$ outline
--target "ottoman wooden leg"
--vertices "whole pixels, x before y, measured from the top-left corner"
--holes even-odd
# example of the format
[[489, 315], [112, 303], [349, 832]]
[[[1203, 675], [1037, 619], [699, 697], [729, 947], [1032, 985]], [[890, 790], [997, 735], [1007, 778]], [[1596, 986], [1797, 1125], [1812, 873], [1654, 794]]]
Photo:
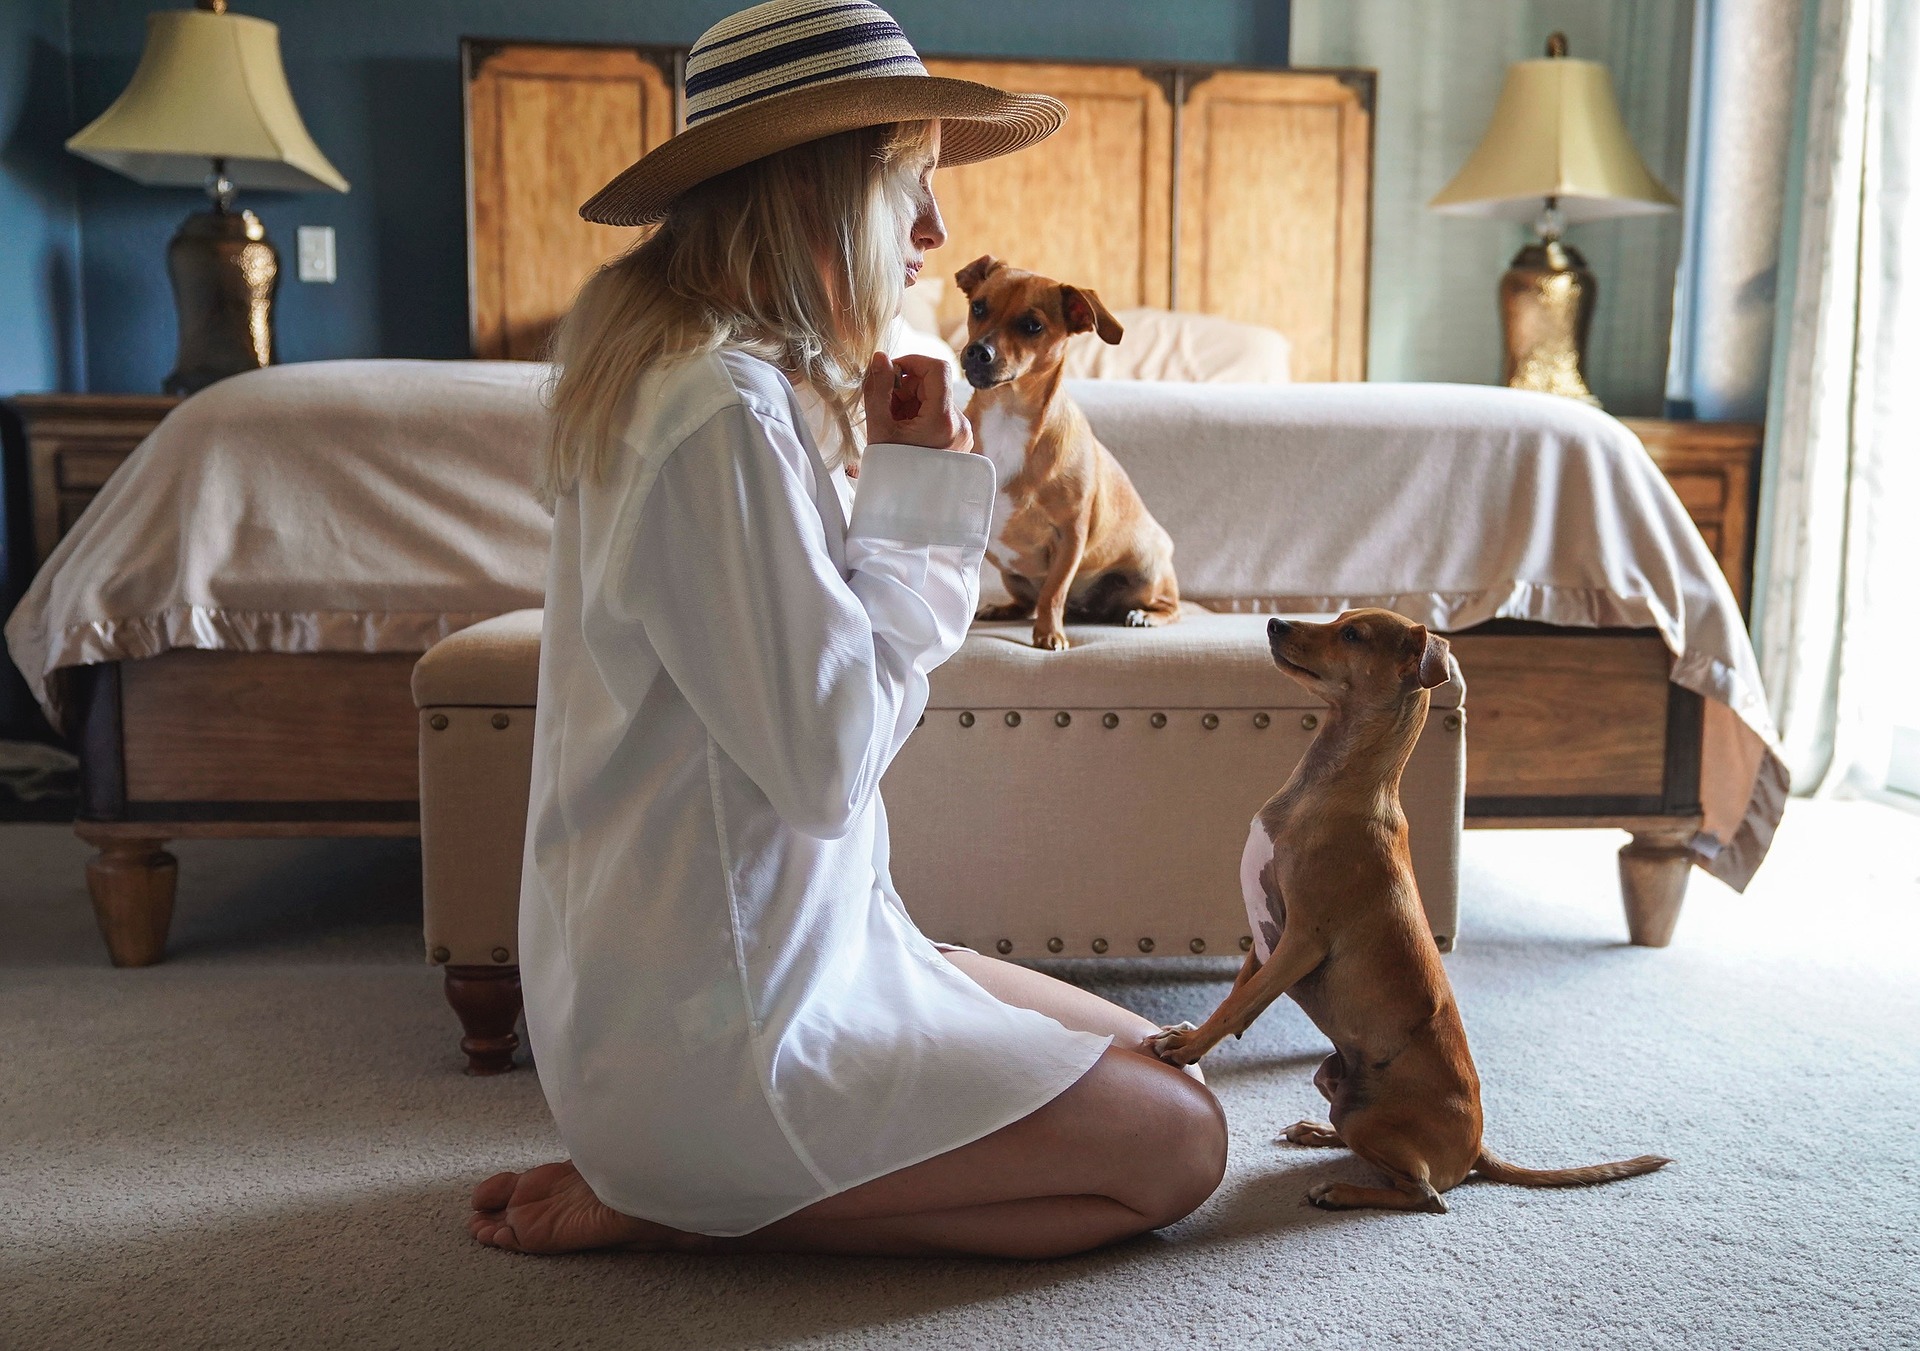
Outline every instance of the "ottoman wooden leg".
[[512, 965], [450, 965], [445, 968], [445, 995], [466, 1033], [460, 1044], [468, 1059], [467, 1074], [491, 1075], [509, 1072], [515, 1068], [513, 1056], [519, 1042], [515, 1029], [522, 1007], [519, 967]]
[[1632, 840], [1619, 851], [1620, 881], [1631, 943], [1642, 946], [1661, 947], [1669, 945], [1685, 896], [1693, 860], [1684, 834], [1654, 831], [1633, 833]]
[[86, 874], [92, 904], [113, 965], [120, 967], [137, 967], [157, 963], [163, 956], [175, 898], [178, 861], [162, 847], [165, 840], [120, 838], [97, 835], [78, 827], [76, 833], [100, 851], [87, 865]]

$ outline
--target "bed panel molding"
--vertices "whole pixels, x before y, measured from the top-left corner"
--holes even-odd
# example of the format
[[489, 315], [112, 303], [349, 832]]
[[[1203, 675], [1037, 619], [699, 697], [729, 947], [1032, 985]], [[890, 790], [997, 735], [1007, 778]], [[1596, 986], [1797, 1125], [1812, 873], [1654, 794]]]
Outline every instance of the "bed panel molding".
[[462, 43], [465, 100], [470, 328], [475, 357], [538, 360], [580, 283], [599, 263], [629, 247], [642, 232], [582, 221], [577, 208], [619, 171], [673, 134], [678, 126], [681, 51], [662, 47], [584, 47], [465, 38]]
[[[1293, 343], [1296, 380], [1362, 380], [1366, 373], [1374, 72], [941, 55], [925, 58], [932, 73], [1052, 94], [1070, 107], [1066, 125], [1050, 139], [1011, 157], [942, 172], [939, 195], [950, 235], [936, 271], [945, 276], [983, 253], [1096, 289], [1111, 308], [1143, 305], [1213, 313], [1276, 327]], [[576, 206], [639, 154], [673, 134], [685, 51], [676, 47], [573, 45], [465, 38], [470, 316], [475, 356], [537, 359], [553, 326], [593, 267], [631, 242], [637, 232], [580, 223]], [[938, 303], [943, 331], [962, 320], [965, 302], [949, 287]]]

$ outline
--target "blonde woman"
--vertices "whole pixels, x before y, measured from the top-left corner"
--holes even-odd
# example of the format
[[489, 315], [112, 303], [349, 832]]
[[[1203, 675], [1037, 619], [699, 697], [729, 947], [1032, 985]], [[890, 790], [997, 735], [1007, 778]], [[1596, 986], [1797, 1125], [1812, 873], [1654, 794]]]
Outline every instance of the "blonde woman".
[[[571, 1160], [489, 1178], [473, 1192], [472, 1235], [502, 1249], [548, 1253], [599, 1247], [1041, 1257], [1082, 1251], [1179, 1220], [1213, 1191], [1225, 1165], [1225, 1123], [1204, 1085], [1134, 1049], [1156, 1029], [1143, 1018], [1039, 973], [931, 943], [915, 930], [889, 880], [887, 823], [876, 786], [925, 706], [928, 673], [959, 646], [973, 610], [995, 485], [938, 359], [877, 355], [879, 337], [943, 229], [931, 186], [935, 167], [1007, 153], [1051, 133], [1065, 112], [1054, 100], [930, 77], [885, 11], [845, 0], [774, 0], [736, 14], [702, 35], [686, 66], [687, 131], [630, 168], [582, 209], [587, 219], [660, 228], [589, 281], [559, 337], [553, 430], [540, 481], [555, 507], [520, 933], [528, 1025], [541, 1081]], [[866, 438], [856, 494], [809, 428], [810, 405], [846, 457], [862, 403]]]

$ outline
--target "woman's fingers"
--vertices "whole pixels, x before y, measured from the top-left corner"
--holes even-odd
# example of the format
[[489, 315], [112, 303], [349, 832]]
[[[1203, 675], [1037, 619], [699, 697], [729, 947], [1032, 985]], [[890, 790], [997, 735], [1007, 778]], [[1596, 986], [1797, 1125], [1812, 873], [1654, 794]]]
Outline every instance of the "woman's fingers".
[[884, 442], [892, 439], [889, 433], [895, 422], [891, 412], [892, 393], [896, 382], [895, 364], [882, 352], [875, 352], [862, 381], [862, 400], [866, 415], [868, 441]]
[[950, 365], [943, 359], [912, 354], [894, 360], [876, 352], [862, 381], [862, 399], [866, 410], [868, 442], [906, 444], [959, 451], [972, 450], [973, 439], [970, 424], [956, 404]]

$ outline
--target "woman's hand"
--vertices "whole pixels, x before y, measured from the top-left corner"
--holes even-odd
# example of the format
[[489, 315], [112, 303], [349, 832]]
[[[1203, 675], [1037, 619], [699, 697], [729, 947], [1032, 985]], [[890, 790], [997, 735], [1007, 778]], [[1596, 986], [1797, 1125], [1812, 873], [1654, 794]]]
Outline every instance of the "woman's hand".
[[950, 364], [940, 358], [908, 353], [895, 361], [876, 351], [863, 382], [867, 441], [871, 443], [893, 443], [964, 452], [974, 449], [971, 424], [955, 402]]

